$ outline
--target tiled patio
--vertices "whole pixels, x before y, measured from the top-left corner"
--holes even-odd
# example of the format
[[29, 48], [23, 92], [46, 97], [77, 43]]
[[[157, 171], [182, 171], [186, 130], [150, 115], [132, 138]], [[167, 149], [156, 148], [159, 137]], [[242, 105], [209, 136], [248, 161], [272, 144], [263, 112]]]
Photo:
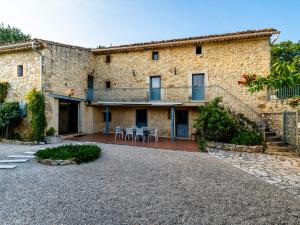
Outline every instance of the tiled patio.
[[67, 138], [67, 140], [73, 140], [87, 142], [99, 142], [109, 144], [128, 145], [132, 146], [151, 147], [151, 148], [168, 149], [182, 151], [197, 152], [198, 150], [197, 146], [194, 140], [176, 140], [173, 142], [168, 138], [159, 138], [159, 140], [156, 144], [154, 141], [149, 142], [145, 141], [144, 144], [141, 140], [136, 142], [135, 141], [127, 140], [126, 142], [118, 138], [116, 142], [115, 141], [115, 137], [113, 133], [108, 136], [100, 133], [96, 133], [98, 134], [94, 134], [81, 136]]

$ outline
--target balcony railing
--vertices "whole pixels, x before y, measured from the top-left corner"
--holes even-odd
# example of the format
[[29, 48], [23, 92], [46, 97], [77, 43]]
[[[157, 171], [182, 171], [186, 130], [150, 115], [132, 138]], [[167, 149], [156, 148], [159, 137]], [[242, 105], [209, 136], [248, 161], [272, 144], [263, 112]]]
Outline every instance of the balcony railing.
[[300, 84], [298, 84], [293, 87], [289, 88], [284, 88], [277, 90], [270, 89], [269, 92], [269, 99], [272, 100], [288, 99], [289, 98], [296, 97], [300, 96]]
[[86, 96], [86, 100], [94, 102], [184, 102], [201, 101], [205, 100], [205, 87], [169, 87], [167, 88], [120, 88], [98, 89], [87, 89]]

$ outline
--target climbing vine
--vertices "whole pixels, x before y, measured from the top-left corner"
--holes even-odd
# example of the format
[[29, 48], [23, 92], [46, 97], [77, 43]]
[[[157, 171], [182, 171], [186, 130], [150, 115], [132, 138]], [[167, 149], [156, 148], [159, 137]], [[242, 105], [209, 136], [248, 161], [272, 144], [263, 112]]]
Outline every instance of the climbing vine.
[[5, 100], [7, 96], [9, 87], [9, 83], [7, 82], [0, 82], [0, 104], [2, 104]]
[[45, 107], [45, 100], [43, 94], [42, 94], [34, 89], [27, 94], [28, 108], [28, 109], [31, 113], [31, 122], [30, 120], [31, 128], [31, 139], [34, 141], [40, 141], [44, 139], [44, 135], [46, 126]]

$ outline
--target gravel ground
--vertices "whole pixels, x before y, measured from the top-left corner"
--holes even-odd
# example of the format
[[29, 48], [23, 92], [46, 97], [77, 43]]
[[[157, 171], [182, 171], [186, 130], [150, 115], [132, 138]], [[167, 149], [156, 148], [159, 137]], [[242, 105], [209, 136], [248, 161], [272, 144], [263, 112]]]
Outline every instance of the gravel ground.
[[101, 158], [94, 162], [78, 165], [71, 165], [59, 167], [40, 165], [34, 159], [12, 170], [0, 170], [0, 224], [41, 224], [45, 225], [50, 224], [131, 224], [188, 224], [300, 224], [300, 201], [293, 196], [261, 180], [210, 155], [203, 153], [192, 153], [127, 146], [101, 144], [104, 150]]

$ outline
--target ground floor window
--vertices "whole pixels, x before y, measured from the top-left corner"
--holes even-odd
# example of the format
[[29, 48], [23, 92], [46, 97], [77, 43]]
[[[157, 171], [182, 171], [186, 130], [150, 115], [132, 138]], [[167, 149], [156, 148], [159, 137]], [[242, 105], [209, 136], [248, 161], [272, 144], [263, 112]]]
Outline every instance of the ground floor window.
[[[106, 122], [106, 112], [102, 112], [102, 121], [105, 122]], [[108, 122], [111, 122], [112, 115], [110, 111], [108, 114]]]

